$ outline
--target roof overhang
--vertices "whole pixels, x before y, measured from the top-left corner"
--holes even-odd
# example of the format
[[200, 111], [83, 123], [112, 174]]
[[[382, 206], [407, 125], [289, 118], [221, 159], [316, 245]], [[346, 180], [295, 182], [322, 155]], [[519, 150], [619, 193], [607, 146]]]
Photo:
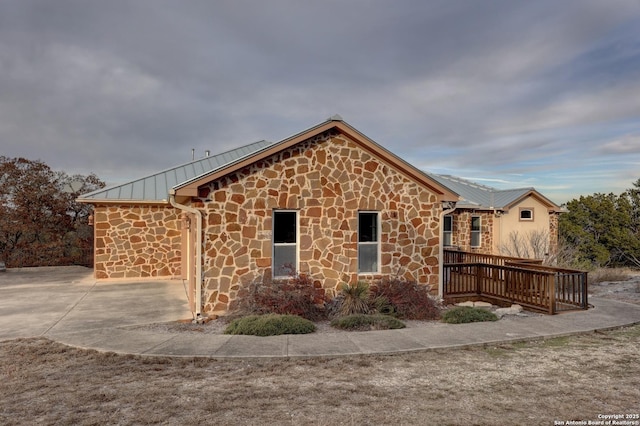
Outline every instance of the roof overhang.
[[555, 212], [560, 212], [562, 211], [561, 207], [557, 205], [550, 200], [534, 189], [533, 189], [522, 195], [501, 209], [506, 212], [507, 211], [521, 202], [525, 199], [529, 197], [535, 198], [540, 202], [545, 205], [550, 213]]
[[131, 200], [123, 199], [104, 199], [82, 198], [77, 198], [76, 201], [80, 203], [91, 204], [96, 205], [156, 205], [161, 206], [166, 205], [170, 205], [169, 201], [165, 200], [139, 200], [129, 199]]
[[331, 119], [279, 142], [227, 166], [209, 173], [204, 174], [174, 187], [176, 196], [189, 197], [198, 197], [198, 188], [203, 185], [244, 168], [256, 162], [278, 153], [308, 139], [333, 129], [338, 131], [377, 159], [399, 171], [409, 178], [426, 187], [436, 194], [438, 201], [459, 201], [459, 196], [418, 169], [384, 148], [342, 120], [335, 120]]

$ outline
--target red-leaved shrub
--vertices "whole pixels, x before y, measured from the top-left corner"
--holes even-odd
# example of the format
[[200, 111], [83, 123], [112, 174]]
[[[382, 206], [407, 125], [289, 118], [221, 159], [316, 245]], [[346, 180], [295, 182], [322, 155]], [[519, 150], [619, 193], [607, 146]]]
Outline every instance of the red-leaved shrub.
[[417, 320], [434, 320], [440, 318], [440, 310], [437, 303], [429, 294], [430, 287], [425, 285], [421, 285], [411, 281], [407, 281], [396, 278], [386, 278], [377, 283], [372, 285], [370, 289], [371, 293], [370, 297], [376, 304], [383, 305], [389, 304], [393, 312], [389, 312], [402, 319]]
[[303, 274], [299, 274], [287, 279], [264, 282], [257, 281], [248, 284], [243, 292], [243, 296], [233, 301], [230, 308], [230, 317], [234, 317], [253, 314], [269, 314], [267, 313], [297, 315], [312, 321], [325, 319], [324, 305], [328, 300], [323, 289], [316, 287], [309, 276]]

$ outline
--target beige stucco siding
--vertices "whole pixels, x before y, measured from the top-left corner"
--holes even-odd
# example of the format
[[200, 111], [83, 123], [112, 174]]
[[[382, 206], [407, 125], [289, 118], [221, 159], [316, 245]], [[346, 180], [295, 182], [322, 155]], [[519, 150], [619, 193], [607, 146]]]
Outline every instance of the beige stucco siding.
[[[299, 272], [310, 275], [316, 285], [332, 295], [341, 283], [351, 283], [359, 279], [373, 279], [396, 274], [436, 288], [438, 276], [439, 205], [435, 194], [382, 162], [350, 139], [335, 131], [329, 131], [305, 141], [241, 170], [214, 181], [200, 188], [201, 201], [193, 205], [200, 206], [204, 214], [205, 290], [205, 311], [225, 311], [244, 285], [250, 282], [269, 280], [272, 274], [272, 220], [274, 209], [288, 209], [299, 213]], [[374, 211], [380, 214], [380, 274], [358, 276], [358, 211]]]
[[[501, 214], [496, 219], [495, 236], [494, 240], [495, 242], [494, 249], [496, 254], [501, 253], [501, 247], [510, 243], [510, 235], [513, 231], [520, 236], [525, 238], [533, 232], [542, 232], [549, 236], [551, 220], [548, 206], [535, 197], [529, 196], [514, 205], [510, 206], [509, 210]], [[520, 220], [520, 211], [523, 209], [529, 209], [533, 211], [533, 220]]]

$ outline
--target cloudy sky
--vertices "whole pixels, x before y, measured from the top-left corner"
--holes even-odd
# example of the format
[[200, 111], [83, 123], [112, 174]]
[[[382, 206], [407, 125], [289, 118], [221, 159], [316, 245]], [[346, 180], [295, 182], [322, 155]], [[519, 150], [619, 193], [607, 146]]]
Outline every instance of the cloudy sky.
[[337, 113], [360, 131], [418, 167], [431, 172], [457, 175], [500, 188], [533, 186], [558, 203], [596, 192], [622, 192], [640, 177], [640, 1], [596, 0], [477, 1], [465, 0], [273, 0], [95, 0], [1, 0], [0, 5], [0, 155], [43, 160], [56, 170], [86, 174], [92, 172], [113, 185], [189, 161], [192, 147], [200, 157], [207, 148], [216, 153], [261, 139], [277, 141], [314, 125]]

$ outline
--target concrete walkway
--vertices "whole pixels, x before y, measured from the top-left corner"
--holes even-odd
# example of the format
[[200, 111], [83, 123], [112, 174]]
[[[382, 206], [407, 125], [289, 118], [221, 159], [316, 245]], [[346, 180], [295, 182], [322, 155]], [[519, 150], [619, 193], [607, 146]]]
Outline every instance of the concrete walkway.
[[182, 332], [171, 333], [141, 329], [140, 325], [190, 318], [182, 281], [153, 281], [110, 283], [96, 283], [91, 277], [92, 270], [80, 267], [58, 268], [34, 268], [12, 269], [0, 275], [0, 341], [18, 338], [43, 336], [71, 346], [123, 353], [154, 356], [189, 356], [224, 358], [257, 358], [334, 356], [393, 353], [500, 343], [504, 342], [546, 338], [603, 330], [640, 323], [640, 306], [604, 299], [591, 298], [594, 309], [578, 311], [552, 316], [538, 316], [523, 318], [505, 318], [497, 322], [454, 325], [435, 323], [400, 330], [328, 333], [266, 337], [236, 336]]

